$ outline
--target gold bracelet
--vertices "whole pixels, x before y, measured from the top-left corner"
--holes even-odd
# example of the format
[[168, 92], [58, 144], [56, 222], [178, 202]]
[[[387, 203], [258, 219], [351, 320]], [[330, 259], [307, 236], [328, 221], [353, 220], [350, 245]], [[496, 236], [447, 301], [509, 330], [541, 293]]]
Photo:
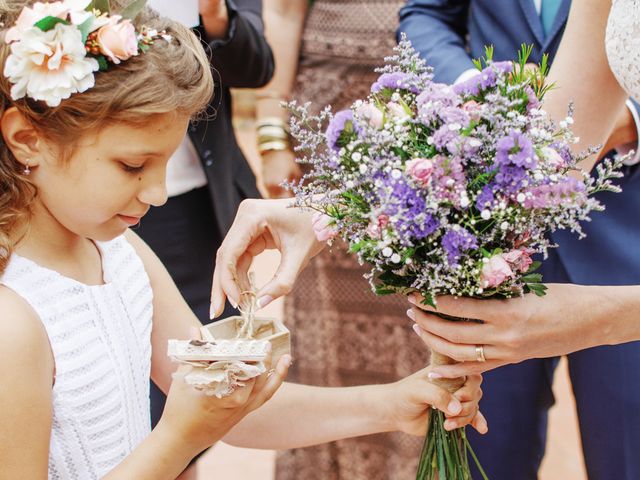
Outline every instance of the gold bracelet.
[[286, 129], [287, 124], [282, 118], [276, 117], [264, 117], [256, 120], [256, 128], [259, 128], [267, 126], [279, 126]]
[[283, 127], [279, 126], [273, 126], [263, 126], [257, 129], [257, 134], [259, 138], [265, 136], [279, 138], [283, 140], [288, 140], [289, 136], [288, 132]]
[[279, 92], [275, 90], [268, 90], [264, 91], [260, 91], [256, 93], [256, 99], [272, 99], [276, 100], [285, 101], [289, 99], [288, 95], [284, 95]]
[[288, 142], [280, 141], [274, 140], [276, 141], [267, 142], [258, 144], [258, 150], [261, 155], [269, 151], [282, 151], [289, 150], [290, 146]]

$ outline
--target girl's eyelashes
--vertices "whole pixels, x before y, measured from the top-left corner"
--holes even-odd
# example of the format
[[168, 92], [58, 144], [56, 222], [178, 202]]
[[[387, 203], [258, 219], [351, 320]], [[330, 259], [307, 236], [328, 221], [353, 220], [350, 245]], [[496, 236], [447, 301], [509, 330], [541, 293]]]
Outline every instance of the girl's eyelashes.
[[123, 162], [121, 162], [121, 164], [123, 168], [126, 172], [134, 174], [142, 172], [144, 168], [144, 165], [135, 166], [129, 165]]

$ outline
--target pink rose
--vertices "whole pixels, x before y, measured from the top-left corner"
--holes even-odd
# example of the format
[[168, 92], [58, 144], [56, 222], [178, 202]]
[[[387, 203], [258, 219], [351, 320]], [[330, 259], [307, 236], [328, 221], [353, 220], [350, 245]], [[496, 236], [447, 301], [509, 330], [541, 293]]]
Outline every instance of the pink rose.
[[565, 162], [561, 155], [554, 149], [550, 147], [543, 147], [542, 150], [542, 154], [546, 161], [552, 168], [559, 169], [565, 165]]
[[426, 185], [429, 181], [434, 169], [432, 161], [428, 159], [424, 158], [415, 158], [406, 163], [406, 172], [415, 180], [422, 185]]
[[390, 114], [391, 115], [401, 120], [405, 120], [411, 117], [407, 112], [403, 106], [395, 102], [388, 102], [387, 107]]
[[336, 237], [338, 232], [331, 224], [333, 223], [333, 219], [327, 215], [320, 212], [316, 212], [312, 219], [313, 229], [315, 233], [317, 240], [323, 242], [327, 242], [331, 240]]
[[382, 128], [383, 124], [383, 112], [374, 105], [370, 103], [365, 103], [357, 109], [357, 115], [361, 117], [367, 121], [370, 125], [377, 129]]
[[470, 119], [477, 122], [480, 118], [481, 109], [481, 105], [477, 102], [473, 100], [467, 102], [462, 105], [462, 109], [469, 115]]
[[509, 265], [502, 255], [496, 255], [488, 259], [488, 260], [483, 266], [481, 273], [481, 284], [483, 288], [492, 288], [498, 286], [509, 278], [513, 277], [514, 273]]
[[522, 250], [513, 250], [502, 254], [502, 256], [510, 265], [518, 270], [522, 273], [526, 273], [533, 262], [531, 258], [531, 253], [528, 248]]
[[388, 226], [389, 220], [389, 216], [384, 214], [380, 214], [375, 221], [371, 221], [367, 229], [367, 232], [370, 237], [376, 239], [381, 239], [383, 230]]
[[101, 53], [115, 64], [118, 64], [138, 54], [138, 42], [134, 26], [129, 19], [121, 20], [122, 16], [114, 15], [109, 18], [109, 23], [100, 28], [97, 32], [97, 42]]

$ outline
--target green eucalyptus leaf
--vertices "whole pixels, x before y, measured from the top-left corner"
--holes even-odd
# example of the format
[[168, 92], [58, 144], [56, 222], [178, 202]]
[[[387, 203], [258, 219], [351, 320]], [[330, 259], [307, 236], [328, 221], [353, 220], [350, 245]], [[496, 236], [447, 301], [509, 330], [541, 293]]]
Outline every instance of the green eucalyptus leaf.
[[88, 11], [97, 10], [101, 13], [111, 14], [111, 9], [109, 0], [93, 0], [89, 6], [87, 8]]
[[85, 43], [87, 39], [89, 34], [91, 33], [93, 25], [95, 18], [94, 16], [90, 16], [88, 19], [81, 24], [76, 26], [80, 30], [82, 37], [82, 42]]
[[146, 0], [135, 0], [124, 9], [121, 13], [122, 17], [129, 19], [133, 21], [139, 15], [146, 5]]
[[34, 26], [45, 32], [52, 30], [58, 24], [62, 24], [67, 25], [71, 24], [69, 22], [63, 19], [56, 17], [52, 16], [48, 16], [35, 23]]
[[108, 70], [108, 63], [107, 58], [102, 55], [98, 55], [100, 56], [95, 57], [98, 62], [100, 71], [104, 71]]

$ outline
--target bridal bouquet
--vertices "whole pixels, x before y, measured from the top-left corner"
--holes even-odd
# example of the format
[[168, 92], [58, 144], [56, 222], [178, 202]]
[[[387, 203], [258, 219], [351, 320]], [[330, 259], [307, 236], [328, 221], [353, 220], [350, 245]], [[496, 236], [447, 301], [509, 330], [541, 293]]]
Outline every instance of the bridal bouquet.
[[[451, 86], [433, 82], [430, 68], [414, 52], [409, 42], [403, 39], [375, 82], [368, 97], [356, 101], [349, 109], [332, 114], [330, 106], [313, 116], [306, 105], [291, 104], [291, 133], [298, 143], [300, 161], [311, 166], [301, 183], [292, 186], [298, 206], [317, 210], [313, 224], [319, 239], [329, 241], [339, 235], [348, 243], [350, 251], [372, 266], [369, 278], [376, 294], [420, 292], [428, 304], [435, 306], [437, 295], [506, 298], [532, 292], [542, 296], [545, 289], [532, 256], [551, 247], [547, 232], [567, 228], [582, 236], [580, 224], [593, 211], [604, 209], [591, 195], [602, 190], [617, 190], [611, 180], [619, 176], [616, 162], [602, 162], [593, 178], [577, 168], [577, 163], [596, 150], [577, 155], [570, 148], [577, 140], [571, 132], [572, 114], [556, 125], [541, 107], [541, 100], [549, 87], [544, 82], [547, 69], [546, 58], [535, 72], [524, 67], [531, 49], [523, 46], [517, 62], [493, 62], [490, 47], [485, 58], [476, 62], [479, 74], [463, 83]], [[464, 428], [449, 433], [443, 429], [444, 413], [433, 410], [419, 468], [418, 479], [470, 479]], [[454, 362], [434, 351], [431, 363]], [[454, 391], [465, 381], [461, 380], [447, 387]]]

